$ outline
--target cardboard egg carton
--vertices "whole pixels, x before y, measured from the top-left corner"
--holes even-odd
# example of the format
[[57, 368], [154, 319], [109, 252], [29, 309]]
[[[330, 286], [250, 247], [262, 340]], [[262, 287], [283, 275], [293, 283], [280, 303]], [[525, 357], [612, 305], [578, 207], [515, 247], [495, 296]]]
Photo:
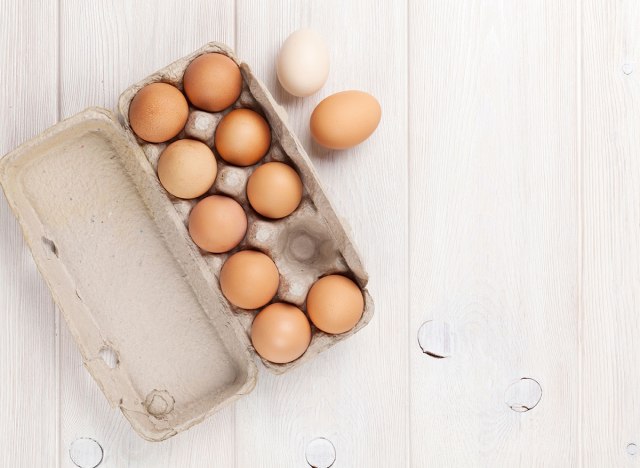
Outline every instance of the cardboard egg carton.
[[[118, 406], [137, 432], [148, 441], [164, 440], [182, 431], [253, 389], [258, 374], [249, 335], [255, 312], [234, 308], [221, 293], [217, 277], [226, 258], [235, 251], [250, 248], [266, 252], [279, 268], [281, 283], [274, 301], [291, 302], [304, 310], [307, 291], [318, 277], [337, 272], [352, 278], [363, 291], [366, 309], [355, 329], [340, 335], [328, 335], [314, 328], [311, 344], [303, 356], [289, 364], [262, 363], [272, 372], [281, 373], [301, 364], [362, 328], [373, 316], [373, 303], [366, 289], [367, 275], [349, 236], [324, 193], [309, 158], [287, 124], [286, 115], [246, 64], [241, 64], [226, 46], [212, 42], [127, 89], [120, 97], [117, 120], [110, 111], [93, 107], [60, 123], [8, 154], [0, 162], [0, 180], [35, 260], [78, 345], [86, 367], [113, 406]], [[224, 53], [239, 63], [245, 84], [241, 96], [233, 107], [249, 107], [264, 115], [272, 129], [272, 145], [267, 155], [258, 165], [245, 168], [229, 166], [218, 155], [218, 174], [211, 192], [232, 197], [242, 205], [248, 217], [248, 232], [241, 244], [228, 254], [213, 254], [202, 251], [191, 241], [187, 228], [188, 215], [195, 201], [174, 199], [161, 187], [155, 172], [158, 157], [167, 144], [150, 144], [136, 138], [128, 124], [128, 107], [139, 88], [156, 81], [170, 82], [180, 88], [184, 70], [197, 55], [210, 52]], [[281, 220], [270, 220], [257, 215], [246, 200], [245, 187], [249, 175], [261, 162], [284, 161], [298, 170], [304, 185], [303, 201], [293, 214]], [[178, 138], [195, 138], [213, 146], [215, 127], [226, 112], [211, 113], [191, 108], [188, 122]], [[106, 350], [115, 354], [115, 366], [103, 358]]]
[[[281, 373], [308, 360], [333, 344], [353, 334], [369, 321], [373, 312], [372, 301], [365, 288], [368, 278], [347, 231], [336, 215], [320, 184], [318, 176], [306, 153], [288, 125], [285, 111], [275, 102], [266, 88], [253, 74], [247, 64], [240, 63], [229, 48], [221, 44], [211, 43], [188, 56], [173, 63], [127, 89], [119, 98], [118, 116], [126, 131], [136, 138], [128, 122], [129, 107], [133, 98], [142, 87], [155, 82], [168, 82], [183, 91], [182, 78], [187, 67], [196, 57], [205, 53], [224, 53], [239, 64], [243, 78], [243, 90], [237, 102], [228, 109], [216, 113], [203, 111], [192, 107], [183, 132], [175, 139], [190, 138], [202, 141], [212, 148], [218, 163], [218, 174], [211, 190], [200, 199], [212, 194], [222, 194], [233, 198], [243, 206], [248, 218], [248, 230], [245, 238], [238, 247], [225, 254], [201, 253], [216, 279], [225, 260], [238, 250], [253, 249], [263, 251], [274, 260], [280, 273], [280, 287], [273, 302], [288, 302], [304, 309], [307, 292], [316, 279], [331, 273], [340, 273], [352, 278], [365, 292], [365, 313], [356, 327], [348, 333], [330, 336], [314, 328], [310, 347], [300, 359], [288, 364], [276, 364], [263, 360], [264, 365], [274, 373]], [[215, 129], [224, 115], [236, 108], [248, 108], [256, 111], [266, 118], [271, 128], [272, 144], [267, 154], [257, 165], [240, 167], [228, 164], [217, 154], [214, 144]], [[304, 190], [302, 202], [293, 214], [280, 220], [271, 220], [258, 215], [251, 207], [246, 196], [246, 183], [252, 172], [261, 164], [270, 161], [286, 162], [296, 168], [303, 182]], [[154, 144], [137, 139], [152, 166], [156, 170], [158, 158], [168, 143]], [[231, 308], [249, 334], [255, 311], [248, 311], [235, 307], [222, 296], [221, 301]], [[187, 227], [189, 212], [198, 200], [183, 200], [168, 195]]]

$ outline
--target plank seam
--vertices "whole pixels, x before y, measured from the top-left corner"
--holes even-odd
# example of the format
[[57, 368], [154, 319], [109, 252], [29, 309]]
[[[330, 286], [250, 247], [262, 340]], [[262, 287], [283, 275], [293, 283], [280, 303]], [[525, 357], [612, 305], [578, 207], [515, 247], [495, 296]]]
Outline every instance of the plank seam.
[[[60, 312], [56, 304], [51, 300], [54, 312], [54, 329], [55, 337], [54, 341], [55, 383], [55, 400], [56, 408], [55, 415], [56, 419], [55, 432], [55, 448], [54, 453], [56, 458], [55, 463], [56, 468], [60, 468], [62, 463], [61, 438], [62, 429], [61, 394], [61, 375], [62, 359], [60, 333], [61, 329], [60, 318], [61, 320]], [[58, 0], [56, 14], [57, 42], [56, 59], [56, 118], [58, 122], [61, 120], [62, 111], [61, 106], [61, 91], [62, 85], [61, 78], [62, 74], [61, 69], [62, 30], [61, 23], [62, 0]]]
[[406, 297], [408, 298], [407, 307], [408, 343], [406, 392], [407, 398], [407, 412], [405, 418], [407, 446], [407, 454], [406, 465], [411, 467], [412, 459], [412, 443], [411, 430], [412, 426], [411, 421], [412, 396], [411, 385], [412, 381], [411, 370], [411, 357], [412, 347], [414, 342], [411, 337], [412, 331], [412, 327], [411, 314], [412, 310], [411, 291], [411, 263], [410, 259], [411, 249], [411, 179], [410, 175], [411, 161], [411, 146], [410, 101], [411, 79], [410, 75], [411, 69], [410, 59], [411, 55], [410, 44], [410, 8], [411, 0], [406, 0], [405, 7], [405, 16], [406, 35], [405, 39], [406, 51], [406, 87], [405, 92], [406, 114], [406, 147], [407, 153], [406, 184], [406, 243], [407, 247], [406, 256]]
[[583, 311], [583, 277], [584, 255], [584, 205], [583, 201], [584, 191], [583, 182], [582, 135], [583, 118], [582, 109], [582, 80], [583, 50], [582, 46], [583, 38], [583, 21], [582, 0], [576, 0], [576, 130], [577, 183], [578, 199], [578, 228], [577, 295], [577, 342], [578, 380], [577, 384], [578, 400], [577, 417], [578, 463], [579, 468], [584, 466], [583, 451], [583, 391], [582, 387], [583, 375], [583, 334], [584, 330]]
[[[238, 405], [234, 402], [232, 415], [233, 419], [232, 423], [233, 425], [233, 444], [234, 448], [233, 453], [233, 462], [234, 468], [238, 468], [238, 453], [239, 449], [238, 442], [238, 438], [237, 411]], [[233, 49], [235, 53], [238, 53], [238, 0], [233, 0]]]

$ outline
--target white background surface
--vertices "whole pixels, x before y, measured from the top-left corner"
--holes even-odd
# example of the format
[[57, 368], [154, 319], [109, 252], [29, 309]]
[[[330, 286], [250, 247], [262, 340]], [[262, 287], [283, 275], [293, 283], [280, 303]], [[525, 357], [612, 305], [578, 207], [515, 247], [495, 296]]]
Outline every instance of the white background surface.
[[[504, 0], [312, 1], [0, 0], [0, 153], [5, 152], [63, 118], [95, 105], [114, 108], [118, 94], [132, 83], [211, 40], [226, 42], [254, 69], [285, 108], [318, 169], [339, 214], [348, 219], [369, 270], [377, 314], [367, 329], [306, 365], [279, 378], [262, 371], [255, 392], [183, 434], [155, 445], [137, 437], [117, 409], [111, 409], [83, 366], [81, 358], [40, 277], [3, 196], [0, 205], [0, 467], [73, 467], [68, 448], [79, 437], [92, 437], [104, 447], [103, 467], [304, 467], [307, 443], [324, 436], [336, 446], [336, 467], [640, 467], [640, 454], [629, 455], [627, 445], [640, 442], [640, 5], [637, 0]], [[322, 96], [353, 88], [371, 92], [382, 102], [383, 121], [372, 138], [357, 149], [330, 153], [309, 141], [309, 113]], [[287, 34], [302, 26], [312, 26], [325, 37], [332, 55], [330, 79], [318, 95], [301, 100], [287, 96], [275, 79], [275, 56]], [[446, 321], [452, 342], [451, 357], [437, 360], [420, 352], [416, 332], [426, 320]], [[542, 401], [529, 412], [516, 413], [505, 404], [506, 389], [523, 376], [535, 379], [542, 387]]]

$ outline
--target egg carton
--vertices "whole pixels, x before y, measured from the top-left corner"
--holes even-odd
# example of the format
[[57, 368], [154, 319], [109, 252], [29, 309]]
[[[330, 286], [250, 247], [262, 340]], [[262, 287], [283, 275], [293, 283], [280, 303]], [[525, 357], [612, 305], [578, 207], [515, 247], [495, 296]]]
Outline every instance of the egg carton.
[[[164, 440], [199, 422], [253, 389], [258, 375], [249, 334], [255, 312], [232, 307], [220, 290], [218, 278], [223, 263], [235, 250], [256, 249], [269, 254], [279, 269], [281, 282], [274, 301], [285, 301], [305, 309], [305, 297], [311, 285], [321, 276], [338, 272], [354, 280], [363, 291], [366, 309], [355, 329], [340, 335], [328, 335], [312, 326], [312, 342], [303, 356], [287, 365], [261, 361], [270, 371], [279, 374], [305, 362], [366, 326], [373, 314], [373, 301], [366, 289], [367, 275], [347, 231], [326, 197], [309, 158], [288, 125], [286, 114], [246, 64], [240, 63], [229, 48], [220, 43], [210, 43], [127, 89], [120, 98], [116, 117], [107, 109], [91, 108], [60, 123], [11, 152], [0, 161], [0, 180], [8, 201], [20, 223], [35, 260], [78, 345], [85, 365], [113, 407], [118, 406], [138, 434], [150, 441]], [[271, 125], [272, 143], [268, 154], [257, 165], [245, 168], [228, 165], [216, 154], [219, 172], [210, 193], [229, 195], [242, 205], [249, 221], [247, 234], [239, 247], [223, 255], [204, 252], [191, 241], [187, 228], [188, 215], [195, 201], [175, 199], [164, 190], [156, 176], [157, 159], [167, 144], [151, 144], [137, 139], [128, 124], [128, 106], [138, 90], [150, 82], [165, 81], [182, 89], [182, 76], [189, 63], [199, 55], [211, 52], [226, 54], [239, 64], [244, 81], [242, 94], [232, 108], [248, 107], [262, 114]], [[303, 200], [297, 210], [287, 218], [272, 221], [255, 213], [245, 196], [247, 178], [260, 164], [270, 161], [283, 161], [297, 169], [304, 186]], [[195, 138], [213, 147], [214, 128], [227, 111], [212, 113], [190, 108], [189, 120], [178, 138]]]

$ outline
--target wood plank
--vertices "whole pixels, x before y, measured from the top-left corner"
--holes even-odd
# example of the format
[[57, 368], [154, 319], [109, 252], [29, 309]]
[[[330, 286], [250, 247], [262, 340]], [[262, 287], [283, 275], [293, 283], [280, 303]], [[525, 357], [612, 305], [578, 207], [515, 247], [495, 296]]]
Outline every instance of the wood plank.
[[[407, 254], [406, 11], [401, 3], [389, 0], [372, 3], [362, 0], [346, 2], [335, 0], [314, 2], [238, 0], [238, 31], [237, 54], [246, 61], [288, 111], [290, 122], [309, 153], [339, 214], [349, 220], [371, 277], [370, 290], [376, 304], [376, 315], [370, 325], [357, 335], [320, 356], [313, 362], [282, 376], [274, 376], [262, 370], [256, 391], [237, 403], [237, 454], [239, 467], [306, 467], [305, 448], [316, 437], [327, 437], [336, 448], [336, 467], [406, 466], [408, 450], [407, 297]], [[308, 126], [310, 113], [322, 97], [346, 89], [361, 89], [370, 92], [380, 100], [383, 111], [382, 123], [371, 139], [357, 148], [340, 152], [326, 151], [310, 141]], [[301, 27], [312, 27], [324, 37], [330, 50], [331, 70], [328, 82], [317, 95], [301, 99], [290, 96], [279, 86], [275, 73], [275, 62], [280, 45], [290, 33]], [[315, 456], [322, 457], [322, 443], [312, 447]]]
[[[582, 318], [583, 336], [581, 351], [582, 367], [582, 419], [583, 467], [638, 466], [638, 448], [640, 444], [640, 317], [638, 312], [640, 293], [640, 93], [640, 6], [638, 2], [618, 0], [609, 2], [586, 0], [583, 7], [582, 58], [582, 134], [583, 254]], [[636, 444], [636, 456], [631, 455], [633, 448], [628, 444]]]
[[[57, 450], [57, 364], [56, 316], [53, 303], [47, 288], [39, 274], [23, 239], [22, 232], [2, 193], [0, 199], [0, 329], [0, 379], [3, 387], [0, 393], [0, 466], [12, 467], [25, 466], [56, 466]], [[5, 153], [56, 122], [57, 118], [57, 0], [41, 1], [30, 0], [18, 2], [0, 1], [0, 133], [0, 155]]]
[[[63, 117], [70, 116], [89, 106], [101, 106], [113, 109], [120, 93], [132, 83], [212, 40], [218, 40], [233, 44], [234, 32], [234, 1], [191, 1], [187, 7], [179, 0], [159, 3], [149, 0], [130, 2], [123, 1], [90, 3], [80, 0], [61, 0], [61, 105]], [[105, 450], [105, 467], [155, 467], [167, 466], [196, 467], [209, 466], [215, 462], [217, 466], [234, 466], [234, 407], [226, 408], [203, 423], [163, 443], [153, 444], [143, 440], [133, 432], [119, 410], [110, 408], [98, 387], [83, 367], [81, 357], [67, 328], [63, 326], [61, 331], [62, 429], [61, 452], [62, 466], [74, 467], [67, 454], [68, 447], [77, 437], [93, 437]]]
[[[576, 2], [531, 0], [520, 2], [482, 1], [451, 2], [410, 0], [410, 245], [411, 337], [416, 337], [422, 322], [434, 320], [448, 324], [425, 336], [439, 336], [447, 328], [452, 336], [433, 345], [451, 354], [440, 360], [423, 353], [417, 343], [411, 347], [411, 401], [412, 467], [501, 467], [578, 466], [578, 381], [577, 338], [579, 239], [576, 121]], [[536, 387], [522, 377], [534, 378], [542, 387], [542, 399], [531, 411], [512, 411], [535, 403]]]

